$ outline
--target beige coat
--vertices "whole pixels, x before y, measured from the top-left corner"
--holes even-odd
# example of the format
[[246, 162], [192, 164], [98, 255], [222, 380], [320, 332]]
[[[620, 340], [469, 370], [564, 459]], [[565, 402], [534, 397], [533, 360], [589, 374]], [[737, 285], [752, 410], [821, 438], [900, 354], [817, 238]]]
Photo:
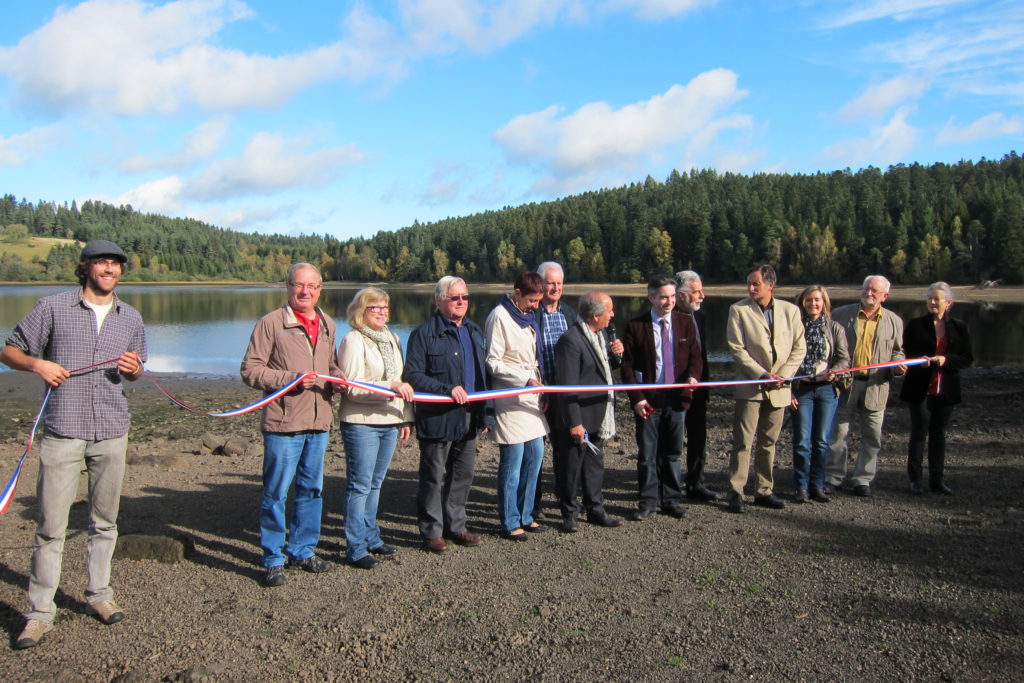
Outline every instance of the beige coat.
[[[903, 340], [904, 328], [903, 321], [899, 316], [885, 308], [881, 308], [881, 315], [876, 329], [870, 364], [904, 360]], [[883, 368], [869, 371], [864, 397], [864, 408], [871, 411], [885, 410], [893, 373], [893, 368]], [[831, 318], [845, 330], [852, 367], [857, 339], [857, 318], [860, 307], [859, 303], [842, 306], [834, 311]], [[840, 393], [840, 405], [845, 404], [849, 399], [850, 391]]]
[[[339, 411], [339, 420], [344, 423], [364, 424], [380, 426], [412, 422], [412, 407], [400, 398], [390, 398], [358, 387], [347, 387], [342, 399]], [[352, 330], [343, 337], [338, 348], [337, 364], [348, 379], [373, 384], [387, 388], [391, 383], [384, 380], [384, 364], [378, 345], [356, 330]], [[393, 355], [398, 374], [393, 381], [402, 379], [403, 363], [400, 340], [389, 330], [393, 343]]]
[[[541, 376], [536, 354], [536, 341], [534, 328], [521, 328], [500, 304], [488, 316], [485, 327], [485, 336], [487, 340], [486, 366], [492, 380], [491, 388], [495, 389], [524, 386], [532, 379], [541, 382]], [[540, 394], [527, 394], [519, 396], [494, 400], [496, 424], [494, 431], [495, 441], [500, 444], [514, 444], [523, 443], [547, 434], [548, 428], [544, 414], [540, 407]]]
[[[727, 331], [727, 341], [734, 359], [737, 380], [761, 379], [768, 371], [787, 378], [795, 375], [804, 357], [806, 350], [803, 325], [799, 308], [793, 304], [774, 298], [774, 339], [775, 361], [772, 360], [772, 343], [767, 322], [759, 305], [748, 297], [732, 305], [729, 312]], [[792, 391], [788, 385], [775, 389], [766, 389], [767, 385], [747, 384], [735, 386], [735, 398], [742, 400], [768, 401], [773, 407], [780, 408], [789, 405]]]

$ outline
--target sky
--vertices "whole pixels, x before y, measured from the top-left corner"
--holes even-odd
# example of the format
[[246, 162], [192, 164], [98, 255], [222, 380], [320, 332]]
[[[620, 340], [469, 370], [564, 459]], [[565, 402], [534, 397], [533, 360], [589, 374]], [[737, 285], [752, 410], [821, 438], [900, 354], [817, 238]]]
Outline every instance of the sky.
[[0, 26], [0, 193], [35, 201], [96, 200], [247, 232], [331, 235], [342, 239], [646, 180], [698, 168], [737, 173], [798, 173], [1000, 158], [1011, 151], [1024, 152], [1024, 2], [1014, 1], [928, 0], [409, 0], [386, 1], [96, 0], [66, 3], [5, 1]]

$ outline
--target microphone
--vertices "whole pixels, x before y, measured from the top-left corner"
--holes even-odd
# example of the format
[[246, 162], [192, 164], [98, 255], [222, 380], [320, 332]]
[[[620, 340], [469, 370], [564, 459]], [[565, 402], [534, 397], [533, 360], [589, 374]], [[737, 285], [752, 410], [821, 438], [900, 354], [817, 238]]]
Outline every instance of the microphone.
[[[606, 331], [608, 338], [609, 344], [617, 340], [618, 339], [614, 323], [609, 322]], [[618, 353], [611, 353], [617, 363], [621, 363], [622, 359], [622, 354]]]

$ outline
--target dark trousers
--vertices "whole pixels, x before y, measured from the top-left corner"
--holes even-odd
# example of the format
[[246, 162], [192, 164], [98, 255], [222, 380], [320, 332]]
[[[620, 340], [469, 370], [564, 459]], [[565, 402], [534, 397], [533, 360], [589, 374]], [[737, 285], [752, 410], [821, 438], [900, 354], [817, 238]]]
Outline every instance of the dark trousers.
[[638, 457], [637, 467], [639, 492], [638, 501], [640, 509], [653, 510], [657, 507], [667, 508], [679, 504], [682, 499], [680, 460], [685, 432], [685, 410], [666, 406], [651, 415], [645, 420], [635, 416]]
[[603, 484], [604, 467], [603, 462], [603, 444], [601, 438], [591, 435], [589, 440], [597, 448], [596, 452], [585, 445], [566, 437], [562, 448], [554, 452], [553, 456], [556, 494], [560, 510], [563, 518], [577, 518], [582, 506], [575, 495], [582, 485], [583, 506], [589, 516], [600, 516], [604, 515]]
[[419, 440], [420, 450], [419, 479], [417, 494], [417, 514], [420, 533], [425, 538], [438, 538], [444, 533], [460, 534], [466, 531], [466, 505], [471, 488], [474, 474], [476, 447], [475, 429], [471, 427], [462, 440], [450, 442]]
[[687, 468], [685, 483], [687, 490], [702, 484], [706, 461], [707, 423], [707, 409], [709, 394], [708, 389], [698, 389], [694, 391], [692, 401], [685, 414], [686, 458]]
[[911, 481], [920, 482], [922, 474], [922, 463], [926, 439], [927, 441], [929, 480], [932, 488], [943, 482], [944, 469], [946, 430], [954, 405], [946, 403], [942, 397], [929, 396], [923, 401], [908, 403], [911, 420], [911, 431], [909, 441], [907, 470]]

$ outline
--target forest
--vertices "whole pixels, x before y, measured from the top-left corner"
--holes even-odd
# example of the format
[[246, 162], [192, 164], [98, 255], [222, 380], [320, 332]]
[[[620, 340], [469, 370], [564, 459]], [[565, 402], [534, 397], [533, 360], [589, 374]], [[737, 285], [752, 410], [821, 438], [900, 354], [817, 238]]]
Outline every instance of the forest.
[[0, 198], [0, 281], [72, 280], [79, 249], [72, 244], [52, 248], [46, 258], [24, 259], [4, 247], [28, 236], [89, 240], [100, 237], [118, 242], [130, 256], [126, 281], [202, 281], [230, 279], [261, 282], [282, 281], [290, 264], [300, 260], [318, 264], [328, 281], [427, 282], [452, 273], [474, 282], [511, 282], [517, 274], [551, 258], [564, 264], [568, 281], [642, 283], [653, 274], [693, 268], [709, 283], [740, 281], [753, 262], [772, 262], [783, 282], [857, 282], [870, 273], [883, 273], [896, 283], [924, 283], [942, 279], [958, 285], [998, 279], [1008, 284], [1024, 282], [1024, 161], [1013, 151], [999, 160], [962, 161], [955, 164], [915, 164], [811, 174], [734, 174], [705, 170], [673, 173], [662, 182], [650, 177], [640, 183], [379, 232], [372, 236], [342, 240], [328, 235], [270, 235], [226, 230], [195, 220], [135, 212], [131, 207], [86, 200], [82, 205], [40, 200], [33, 204], [10, 193]]

